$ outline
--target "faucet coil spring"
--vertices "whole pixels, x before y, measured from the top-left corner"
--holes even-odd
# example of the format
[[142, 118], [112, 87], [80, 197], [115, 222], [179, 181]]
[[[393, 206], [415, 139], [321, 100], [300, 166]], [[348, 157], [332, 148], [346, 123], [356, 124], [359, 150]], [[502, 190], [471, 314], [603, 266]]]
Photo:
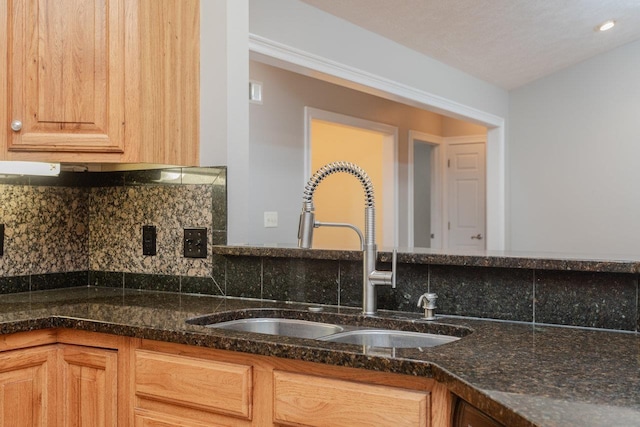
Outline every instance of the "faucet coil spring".
[[313, 201], [313, 196], [318, 185], [328, 176], [338, 172], [345, 172], [354, 176], [359, 180], [363, 187], [365, 192], [365, 207], [373, 208], [375, 206], [374, 197], [374, 189], [371, 180], [366, 172], [357, 165], [350, 162], [342, 161], [338, 161], [326, 165], [319, 169], [309, 180], [305, 187], [303, 195], [303, 204], [311, 204]]

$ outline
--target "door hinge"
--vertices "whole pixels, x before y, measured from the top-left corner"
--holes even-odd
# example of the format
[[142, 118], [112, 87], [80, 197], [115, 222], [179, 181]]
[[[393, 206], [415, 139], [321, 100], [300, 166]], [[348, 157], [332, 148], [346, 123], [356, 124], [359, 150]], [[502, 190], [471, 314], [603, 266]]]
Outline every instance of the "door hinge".
[[451, 161], [449, 160], [451, 159], [447, 159], [447, 167], [450, 168]]
[[448, 230], [452, 229], [451, 228], [451, 224], [452, 223], [448, 222]]

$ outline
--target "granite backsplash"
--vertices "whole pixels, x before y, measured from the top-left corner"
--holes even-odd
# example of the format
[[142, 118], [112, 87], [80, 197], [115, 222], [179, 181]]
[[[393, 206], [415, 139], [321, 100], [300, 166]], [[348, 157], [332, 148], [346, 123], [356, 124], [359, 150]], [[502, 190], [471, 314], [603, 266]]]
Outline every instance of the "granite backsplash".
[[[5, 225], [4, 255], [0, 257], [0, 294], [79, 286], [98, 286], [324, 304], [347, 307], [360, 307], [362, 298], [362, 267], [358, 252], [213, 246], [227, 244], [226, 168], [178, 168], [166, 170], [96, 173], [63, 173], [57, 178], [16, 177], [0, 179], [0, 223]], [[397, 289], [379, 288], [378, 306], [382, 309], [421, 312], [416, 302], [422, 293], [429, 291], [438, 293], [437, 312], [441, 314], [533, 323], [599, 328], [640, 332], [640, 262], [611, 262], [505, 256], [465, 256], [435, 253], [406, 253], [399, 256]], [[183, 228], [206, 227], [209, 243], [207, 257], [202, 259], [183, 258]], [[157, 229], [157, 256], [142, 256], [142, 225], [155, 225]], [[379, 262], [380, 267], [389, 268], [388, 262]], [[388, 261], [388, 254], [382, 253], [381, 260]]]
[[[596, 271], [564, 271], [552, 269], [489, 267], [411, 263], [398, 262], [396, 289], [378, 287], [378, 308], [420, 313], [422, 309], [417, 306], [419, 296], [426, 292], [436, 292], [438, 296], [436, 313], [440, 314], [510, 321], [597, 328], [640, 332], [640, 296], [637, 273], [616, 273]], [[256, 256], [247, 255], [247, 251], [230, 248], [216, 248], [216, 255], [225, 257], [226, 284], [225, 293], [230, 296], [281, 300], [335, 305], [349, 307], [362, 307], [362, 262], [350, 259], [307, 259], [302, 253], [296, 258], [274, 255], [274, 250], [259, 248], [252, 249]], [[390, 269], [389, 263], [379, 263], [379, 267], [386, 270]], [[283, 250], [291, 256], [297, 250]]]
[[[197, 283], [201, 289], [217, 288], [212, 275], [212, 244], [226, 244], [226, 168], [176, 168], [172, 169], [118, 172], [63, 172], [57, 177], [0, 177], [0, 223], [5, 225], [4, 255], [0, 257], [0, 292], [5, 293], [97, 284], [98, 278], [106, 274], [117, 279], [122, 287], [128, 279], [130, 287], [146, 288], [145, 283], [163, 282], [142, 277], [171, 278], [172, 287], [166, 290], [179, 291], [182, 283]], [[183, 228], [207, 228], [208, 256], [200, 259], [183, 257]], [[142, 255], [142, 225], [155, 225], [157, 230], [157, 256]]]

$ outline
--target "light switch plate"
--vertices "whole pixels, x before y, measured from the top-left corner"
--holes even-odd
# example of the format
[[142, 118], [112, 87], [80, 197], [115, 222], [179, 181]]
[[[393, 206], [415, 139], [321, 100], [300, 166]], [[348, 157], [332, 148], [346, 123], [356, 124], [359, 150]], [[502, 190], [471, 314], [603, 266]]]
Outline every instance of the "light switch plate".
[[278, 212], [269, 212], [265, 211], [264, 214], [264, 227], [267, 228], [274, 228], [278, 227]]
[[142, 228], [142, 232], [143, 240], [142, 238], [143, 255], [152, 256], [156, 255], [157, 251], [157, 247], [156, 243], [157, 235], [156, 227], [153, 225], [144, 225]]
[[263, 104], [262, 95], [262, 82], [251, 80], [249, 83], [249, 99], [251, 103], [259, 104]]

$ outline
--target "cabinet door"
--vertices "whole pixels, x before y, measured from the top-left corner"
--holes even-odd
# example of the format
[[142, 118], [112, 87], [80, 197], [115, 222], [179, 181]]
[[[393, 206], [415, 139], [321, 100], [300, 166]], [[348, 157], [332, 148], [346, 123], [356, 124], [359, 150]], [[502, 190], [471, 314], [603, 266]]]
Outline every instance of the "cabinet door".
[[479, 410], [463, 400], [459, 400], [456, 406], [453, 425], [455, 427], [505, 427]]
[[60, 345], [58, 360], [58, 395], [61, 400], [62, 407], [58, 414], [60, 426], [110, 427], [117, 425], [117, 352], [113, 350], [67, 345]]
[[21, 121], [21, 128], [14, 131], [4, 122], [2, 128], [7, 130], [8, 152], [75, 152], [122, 153], [124, 148], [124, 65], [125, 17], [124, 0], [9, 0], [7, 7], [7, 60], [8, 88], [6, 109], [9, 122]]
[[0, 423], [3, 427], [42, 426], [56, 426], [55, 405], [53, 401], [55, 386], [56, 350], [55, 346], [46, 346], [22, 350], [11, 351], [0, 354]]

